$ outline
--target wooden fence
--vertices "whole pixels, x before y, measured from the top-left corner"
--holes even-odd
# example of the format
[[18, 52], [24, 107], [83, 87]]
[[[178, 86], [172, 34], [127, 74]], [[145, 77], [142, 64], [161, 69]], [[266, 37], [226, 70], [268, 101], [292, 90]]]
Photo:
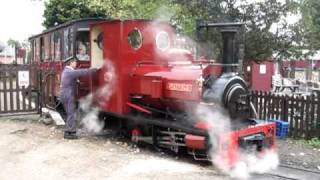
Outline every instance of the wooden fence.
[[23, 65], [6, 65], [0, 64], [0, 116], [3, 115], [22, 113], [39, 113], [40, 109], [39, 88], [39, 72], [37, 66]]
[[320, 94], [314, 94], [306, 96], [304, 95], [278, 95], [268, 92], [252, 92], [251, 100], [253, 104], [256, 109], [257, 113], [259, 119], [276, 119], [285, 121], [289, 123], [289, 136], [296, 138], [304, 138], [308, 139], [312, 137], [320, 137]]

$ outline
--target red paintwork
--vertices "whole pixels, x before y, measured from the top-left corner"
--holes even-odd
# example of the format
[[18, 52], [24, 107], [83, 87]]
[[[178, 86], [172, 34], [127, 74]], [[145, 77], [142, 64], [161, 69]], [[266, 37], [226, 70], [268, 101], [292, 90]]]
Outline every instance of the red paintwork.
[[208, 122], [202, 121], [197, 121], [194, 126], [196, 128], [206, 130], [210, 130], [215, 126], [211, 123], [209, 124]]
[[188, 148], [203, 150], [207, 148], [206, 146], [206, 142], [205, 139], [207, 139], [203, 136], [198, 136], [190, 134], [187, 134], [185, 137], [185, 143]]
[[[266, 123], [268, 124], [263, 124], [250, 127], [234, 131], [231, 131], [224, 134], [220, 136], [219, 142], [219, 146], [217, 158], [218, 161], [226, 162], [226, 165], [233, 166], [238, 162], [240, 157], [239, 152], [239, 138], [243, 136], [246, 136], [258, 133], [263, 133], [267, 136], [271, 136], [272, 138], [272, 147], [269, 149], [274, 150], [275, 148], [275, 123]], [[273, 134], [269, 134], [269, 129], [272, 129]]]
[[[216, 161], [221, 162], [225, 162], [226, 164], [224, 165], [231, 167], [235, 165], [238, 161], [240, 157], [239, 152], [240, 152], [239, 147], [239, 138], [241, 137], [259, 133], [263, 133], [267, 136], [271, 136], [272, 138], [272, 147], [268, 150], [275, 150], [275, 136], [276, 138], [275, 129], [275, 123], [268, 123], [266, 124], [262, 124], [244, 128], [242, 129], [231, 131], [221, 134], [220, 133], [218, 148], [216, 157]], [[186, 146], [190, 147], [193, 146], [197, 149], [201, 149], [203, 142], [205, 145], [205, 139], [198, 138], [195, 138], [191, 136], [188, 140], [188, 143], [186, 140], [186, 145], [187, 143], [191, 144]], [[200, 129], [208, 130], [210, 132], [214, 132], [214, 125], [203, 121], [199, 121], [195, 123], [194, 127]], [[270, 129], [272, 129], [272, 134], [270, 134]]]
[[127, 105], [141, 112], [148, 113], [146, 114], [151, 114], [153, 113], [144, 108], [129, 102], [127, 102]]
[[140, 130], [135, 128], [135, 130], [134, 128], [131, 132], [131, 140], [132, 142], [136, 142], [137, 143], [138, 142], [138, 138], [141, 134], [141, 131]]
[[223, 71], [222, 65], [209, 65], [203, 70], [203, 74], [204, 76], [208, 76], [208, 75], [212, 74], [216, 76], [220, 76], [222, 73], [222, 69]]

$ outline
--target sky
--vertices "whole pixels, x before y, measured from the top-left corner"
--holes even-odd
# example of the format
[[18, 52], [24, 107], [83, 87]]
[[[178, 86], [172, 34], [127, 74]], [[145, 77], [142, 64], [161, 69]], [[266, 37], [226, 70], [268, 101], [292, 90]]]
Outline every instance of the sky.
[[10, 38], [15, 40], [22, 41], [26, 40], [32, 35], [37, 34], [43, 31], [44, 27], [41, 25], [43, 21], [43, 17], [42, 17], [44, 9], [44, 5], [43, 1], [39, 0], [1, 0], [0, 9], [0, 41], [6, 43]]

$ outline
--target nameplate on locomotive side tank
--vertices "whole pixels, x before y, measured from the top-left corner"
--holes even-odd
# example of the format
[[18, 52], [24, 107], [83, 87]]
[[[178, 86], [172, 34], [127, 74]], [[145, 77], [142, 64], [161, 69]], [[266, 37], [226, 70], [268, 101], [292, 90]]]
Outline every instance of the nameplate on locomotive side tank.
[[169, 82], [166, 87], [167, 90], [176, 91], [191, 92], [192, 92], [192, 84], [180, 83], [171, 83]]

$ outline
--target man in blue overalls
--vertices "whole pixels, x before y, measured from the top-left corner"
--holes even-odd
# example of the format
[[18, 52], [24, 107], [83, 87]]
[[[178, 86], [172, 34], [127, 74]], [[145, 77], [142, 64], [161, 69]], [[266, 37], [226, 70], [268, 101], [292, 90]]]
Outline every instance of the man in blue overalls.
[[62, 73], [61, 79], [60, 90], [60, 100], [63, 104], [65, 111], [66, 109], [67, 117], [66, 126], [64, 132], [64, 138], [67, 139], [77, 139], [76, 130], [75, 113], [76, 111], [75, 97], [75, 93], [77, 82], [78, 77], [89, 75], [94, 73], [98, 70], [96, 69], [76, 69], [77, 65], [77, 63], [76, 59], [69, 59], [65, 61], [66, 65]]

